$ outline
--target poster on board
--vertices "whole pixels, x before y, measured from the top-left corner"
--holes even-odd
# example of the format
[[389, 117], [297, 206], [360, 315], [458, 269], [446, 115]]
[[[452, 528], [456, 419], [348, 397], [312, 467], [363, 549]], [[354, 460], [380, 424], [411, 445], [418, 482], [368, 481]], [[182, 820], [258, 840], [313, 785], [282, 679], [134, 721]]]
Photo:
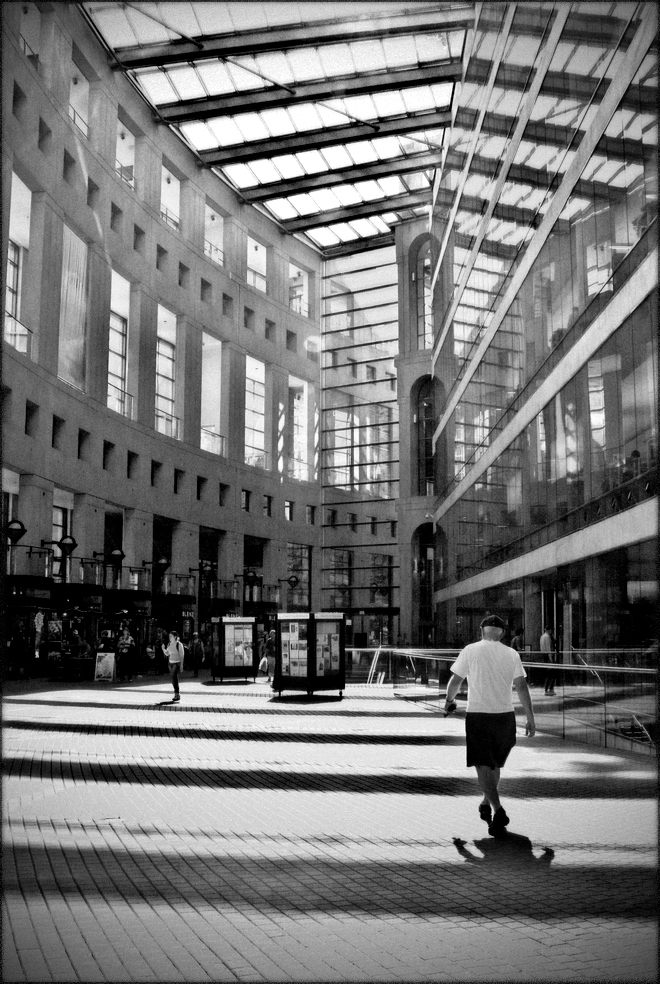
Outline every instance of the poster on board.
[[115, 681], [115, 653], [111, 652], [99, 652], [96, 657], [95, 674], [94, 681], [109, 682]]

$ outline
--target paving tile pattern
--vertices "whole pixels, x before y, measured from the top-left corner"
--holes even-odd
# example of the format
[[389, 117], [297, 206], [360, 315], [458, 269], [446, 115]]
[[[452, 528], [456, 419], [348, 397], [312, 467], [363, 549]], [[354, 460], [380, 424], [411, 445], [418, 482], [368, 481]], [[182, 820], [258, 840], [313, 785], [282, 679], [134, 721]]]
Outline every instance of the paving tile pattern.
[[203, 678], [183, 680], [181, 703], [173, 706], [166, 678], [139, 680], [128, 686], [12, 681], [5, 686], [3, 706], [3, 981], [551, 981], [656, 980], [656, 779], [653, 760], [564, 742], [546, 735], [525, 739], [523, 728], [503, 775], [502, 797], [512, 822], [506, 840], [489, 838], [476, 810], [479, 798], [473, 771], [465, 769], [464, 720], [396, 699], [387, 687], [348, 686], [342, 701], [334, 695], [274, 697], [265, 682], [216, 686]]

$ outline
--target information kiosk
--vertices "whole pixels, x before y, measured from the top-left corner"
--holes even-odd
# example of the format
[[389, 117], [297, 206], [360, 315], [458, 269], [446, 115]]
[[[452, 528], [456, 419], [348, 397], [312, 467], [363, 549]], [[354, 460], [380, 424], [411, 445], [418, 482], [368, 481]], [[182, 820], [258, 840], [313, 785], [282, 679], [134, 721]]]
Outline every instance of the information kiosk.
[[213, 664], [213, 682], [217, 675], [222, 683], [224, 678], [233, 678], [242, 677], [246, 680], [251, 675], [255, 681], [258, 670], [258, 652], [256, 642], [256, 618], [243, 616], [226, 616], [222, 618], [222, 630], [218, 658]]
[[273, 688], [281, 696], [283, 690], [303, 690], [310, 696], [316, 691], [327, 690], [339, 690], [341, 698], [345, 684], [345, 646], [344, 629], [345, 617], [343, 613], [277, 613], [276, 661]]

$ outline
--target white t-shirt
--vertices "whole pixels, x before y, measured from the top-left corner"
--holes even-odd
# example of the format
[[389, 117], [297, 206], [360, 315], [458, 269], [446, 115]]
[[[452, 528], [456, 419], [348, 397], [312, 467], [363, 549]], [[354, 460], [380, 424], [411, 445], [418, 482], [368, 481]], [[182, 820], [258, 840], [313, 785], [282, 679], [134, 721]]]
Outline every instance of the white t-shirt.
[[514, 650], [498, 642], [490, 640], [481, 640], [464, 648], [451, 667], [451, 671], [461, 677], [468, 679], [468, 698], [467, 711], [479, 713], [505, 713], [513, 709], [512, 687], [514, 679], [526, 675], [519, 654]]

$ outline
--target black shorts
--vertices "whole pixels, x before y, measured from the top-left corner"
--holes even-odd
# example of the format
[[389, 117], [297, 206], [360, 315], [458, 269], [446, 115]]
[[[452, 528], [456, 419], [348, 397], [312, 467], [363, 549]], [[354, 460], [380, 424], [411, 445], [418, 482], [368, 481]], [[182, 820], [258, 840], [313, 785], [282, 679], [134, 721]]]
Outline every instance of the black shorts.
[[482, 765], [492, 768], [503, 767], [511, 750], [516, 742], [516, 720], [514, 711], [503, 713], [490, 713], [470, 712], [466, 713], [466, 746], [468, 767]]

